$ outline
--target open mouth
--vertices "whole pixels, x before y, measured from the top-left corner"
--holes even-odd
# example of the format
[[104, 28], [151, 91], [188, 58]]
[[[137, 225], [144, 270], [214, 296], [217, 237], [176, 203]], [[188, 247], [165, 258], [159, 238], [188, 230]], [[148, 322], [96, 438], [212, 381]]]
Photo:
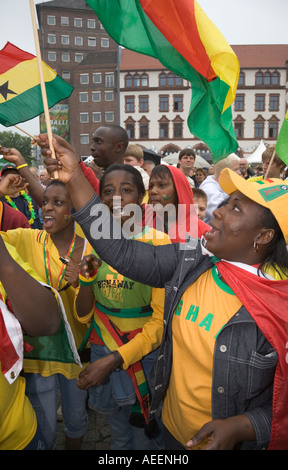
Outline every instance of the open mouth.
[[43, 225], [46, 229], [52, 226], [53, 225], [55, 220], [54, 217], [46, 215], [46, 216], [43, 217]]

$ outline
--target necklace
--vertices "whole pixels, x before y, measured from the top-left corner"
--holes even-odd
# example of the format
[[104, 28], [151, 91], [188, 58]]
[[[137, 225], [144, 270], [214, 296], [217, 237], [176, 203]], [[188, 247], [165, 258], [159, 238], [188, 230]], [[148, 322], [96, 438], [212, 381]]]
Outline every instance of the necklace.
[[[49, 239], [49, 235], [50, 234], [46, 233], [44, 241], [43, 250], [44, 258], [45, 272], [46, 276], [47, 284], [53, 287], [52, 275], [50, 262], [49, 249], [48, 251], [47, 244]], [[59, 291], [61, 283], [65, 274], [66, 268], [66, 264], [63, 263], [57, 279], [56, 288]], [[74, 233], [69, 249], [65, 257], [69, 257], [71, 259], [73, 253], [75, 248], [76, 242], [76, 234]]]
[[[20, 196], [22, 196], [27, 203], [28, 209], [29, 210], [30, 218], [28, 221], [31, 226], [34, 222], [36, 217], [32, 201], [31, 197], [24, 191], [22, 191], [24, 190], [20, 191]], [[19, 210], [15, 203], [11, 198], [11, 197], [6, 195], [5, 197], [6, 201], [10, 204], [10, 206], [18, 211]]]

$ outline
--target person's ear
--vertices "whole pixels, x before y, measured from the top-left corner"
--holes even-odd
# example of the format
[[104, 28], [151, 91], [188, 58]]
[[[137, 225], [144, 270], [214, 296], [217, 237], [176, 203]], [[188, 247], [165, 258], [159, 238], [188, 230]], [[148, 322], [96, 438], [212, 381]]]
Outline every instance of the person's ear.
[[275, 230], [270, 228], [269, 229], [263, 228], [258, 236], [255, 238], [254, 243], [256, 243], [258, 245], [266, 245], [270, 243], [273, 239], [275, 234]]

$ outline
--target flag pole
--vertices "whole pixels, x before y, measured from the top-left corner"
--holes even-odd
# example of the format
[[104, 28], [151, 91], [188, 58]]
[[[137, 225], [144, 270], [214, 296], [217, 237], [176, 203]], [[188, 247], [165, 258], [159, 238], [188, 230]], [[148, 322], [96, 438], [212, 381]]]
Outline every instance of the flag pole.
[[24, 133], [32, 139], [36, 138], [24, 130], [19, 127], [20, 126], [14, 125], [15, 128]]
[[266, 173], [264, 177], [264, 179], [267, 179], [270, 169], [274, 159], [276, 152], [274, 148], [274, 151], [269, 163], [268, 167], [266, 171]]
[[[56, 157], [53, 145], [53, 139], [50, 118], [48, 104], [46, 89], [43, 71], [41, 54], [39, 40], [37, 29], [36, 18], [34, 4], [34, 0], [29, 0], [30, 4], [31, 15], [33, 30], [36, 52], [39, 73], [41, 90], [43, 102], [45, 120], [46, 124], [48, 138], [50, 150], [51, 150], [52, 158], [56, 158]], [[58, 179], [58, 174], [56, 171], [54, 174], [54, 178]]]

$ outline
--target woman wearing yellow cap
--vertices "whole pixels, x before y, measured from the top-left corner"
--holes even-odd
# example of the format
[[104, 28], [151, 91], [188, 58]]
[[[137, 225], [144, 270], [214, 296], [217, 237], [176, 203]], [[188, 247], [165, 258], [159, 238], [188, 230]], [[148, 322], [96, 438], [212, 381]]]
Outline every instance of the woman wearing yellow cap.
[[[288, 302], [288, 257], [286, 247], [288, 240], [288, 224], [286, 214], [288, 198], [288, 185], [277, 179], [251, 183], [227, 169], [222, 172], [219, 183], [230, 196], [228, 201], [214, 212], [214, 218], [211, 222], [212, 230], [206, 234], [205, 244], [189, 239], [187, 243], [155, 247], [118, 237], [114, 239], [107, 235], [113, 231], [113, 221], [79, 170], [75, 157], [55, 141], [54, 146], [58, 161], [46, 157], [45, 162], [51, 172], [57, 170], [61, 180], [66, 183], [75, 209], [74, 216], [100, 257], [120, 272], [139, 282], [166, 289], [163, 339], [153, 376], [154, 394], [150, 411], [152, 417], [164, 398], [162, 417], [165, 427], [166, 449], [202, 448], [207, 449], [288, 449], [287, 428], [288, 365], [286, 359], [288, 323], [286, 317]], [[266, 273], [272, 266], [284, 280], [276, 281]]]

